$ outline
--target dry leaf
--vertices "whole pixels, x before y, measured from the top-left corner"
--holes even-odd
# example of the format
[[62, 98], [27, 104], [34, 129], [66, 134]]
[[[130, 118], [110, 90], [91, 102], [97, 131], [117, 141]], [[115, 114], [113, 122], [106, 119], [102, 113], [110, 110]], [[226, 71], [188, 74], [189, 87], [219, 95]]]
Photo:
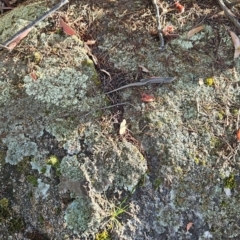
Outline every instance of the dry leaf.
[[71, 35], [76, 35], [76, 32], [67, 24], [60, 18], [60, 24], [63, 29], [64, 32], [68, 35], [73, 36]]
[[199, 77], [198, 82], [200, 86], [204, 85], [204, 79], [202, 78], [200, 78]]
[[186, 10], [185, 9], [183, 5], [181, 5], [178, 1], [174, 3], [175, 6], [178, 11], [178, 12], [182, 13]]
[[174, 26], [170, 25], [168, 25], [164, 27], [162, 31], [164, 36], [168, 36], [173, 33], [175, 29], [174, 30]]
[[234, 48], [235, 46], [234, 59], [238, 57], [239, 57], [240, 53], [240, 40], [236, 34], [234, 33], [235, 32], [229, 31], [233, 42]]
[[141, 99], [142, 101], [148, 103], [146, 102], [151, 102], [155, 101], [155, 100], [154, 96], [143, 93], [141, 96]]
[[36, 76], [35, 72], [31, 72], [30, 74], [31, 78], [35, 81], [37, 80], [37, 74]]
[[201, 31], [204, 27], [202, 24], [201, 26], [199, 26], [190, 30], [187, 35], [188, 38], [192, 37], [192, 36]]
[[143, 66], [141, 65], [138, 66], [142, 69], [142, 72], [149, 73], [149, 70]]
[[240, 143], [240, 129], [238, 129], [236, 135], [238, 143], [239, 141]]
[[189, 222], [186, 227], [186, 229], [188, 232], [191, 227], [192, 227], [193, 223], [191, 222]]
[[122, 135], [126, 132], [127, 127], [126, 126], [126, 121], [124, 118], [120, 124], [119, 134]]
[[101, 69], [99, 70], [105, 73], [105, 74], [109, 76], [110, 80], [112, 80], [110, 73], [103, 69]]
[[86, 44], [90, 46], [90, 45], [94, 45], [96, 42], [96, 40], [87, 40], [87, 42], [85, 42]]
[[31, 28], [29, 28], [23, 32], [14, 40], [9, 44], [8, 45], [7, 47], [11, 50], [25, 37], [29, 34], [28, 33], [33, 29]]

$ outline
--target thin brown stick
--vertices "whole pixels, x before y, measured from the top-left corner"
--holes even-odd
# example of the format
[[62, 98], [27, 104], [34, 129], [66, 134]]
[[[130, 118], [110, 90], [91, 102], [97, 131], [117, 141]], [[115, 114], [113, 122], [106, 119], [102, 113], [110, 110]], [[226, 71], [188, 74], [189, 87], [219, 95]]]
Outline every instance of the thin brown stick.
[[231, 20], [236, 27], [239, 32], [240, 32], [240, 24], [236, 18], [235, 17], [233, 13], [228, 9], [223, 0], [218, 0], [219, 5], [220, 5], [224, 12], [226, 16], [227, 17]]
[[35, 20], [23, 28], [14, 35], [9, 39], [3, 43], [1, 45], [5, 48], [7, 48], [8, 45], [13, 42], [24, 32], [30, 28], [34, 26], [54, 12], [56, 11], [65, 4], [68, 3], [68, 0], [62, 0], [61, 2], [56, 5], [51, 9]]
[[240, 0], [237, 0], [232, 2], [226, 1], [225, 0], [225, 5], [229, 8], [231, 8], [236, 5], [240, 4]]
[[159, 8], [157, 4], [157, 1], [156, 0], [152, 0], [152, 2], [155, 8], [156, 15], [157, 25], [158, 33], [160, 41], [160, 50], [164, 50], [165, 45], [163, 36], [162, 31], [161, 23], [160, 19]]

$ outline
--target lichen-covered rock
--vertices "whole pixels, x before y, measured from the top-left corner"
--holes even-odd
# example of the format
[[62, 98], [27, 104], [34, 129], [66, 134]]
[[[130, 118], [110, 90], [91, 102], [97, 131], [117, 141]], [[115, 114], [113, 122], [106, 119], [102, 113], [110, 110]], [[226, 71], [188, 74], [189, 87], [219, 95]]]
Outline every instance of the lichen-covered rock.
[[6, 159], [5, 158], [6, 162], [14, 165], [16, 164], [24, 158], [24, 157], [29, 156], [33, 156], [37, 154], [37, 146], [35, 142], [32, 142], [22, 134], [18, 134], [20, 135], [14, 137], [10, 135], [3, 139], [3, 143], [7, 145], [8, 147]]
[[61, 163], [61, 170], [62, 174], [72, 180], [80, 180], [84, 178], [91, 183], [91, 187], [97, 191], [102, 191], [114, 186], [117, 188], [121, 187], [131, 191], [138, 182], [141, 177], [146, 171], [147, 167], [145, 159], [136, 147], [130, 143], [124, 140], [121, 142], [116, 142], [109, 137], [107, 138], [102, 134], [98, 126], [94, 124], [86, 124], [81, 134], [82, 136], [84, 147], [82, 152], [77, 156], [71, 156], [65, 157]]
[[[239, 81], [240, 59], [233, 60], [234, 47], [226, 27], [220, 24], [214, 29], [215, 22], [205, 26], [203, 30], [188, 38], [187, 34], [196, 24], [186, 20], [194, 11], [190, 4], [186, 14], [177, 14], [173, 11], [166, 12], [166, 20], [177, 26], [176, 32], [178, 36], [167, 39], [166, 51], [158, 52], [159, 42], [148, 34], [154, 23], [152, 10], [142, 1], [115, 1], [110, 5], [100, 1], [95, 7], [89, 8], [89, 3], [83, 0], [79, 7], [74, 5], [69, 6], [66, 20], [76, 19], [74, 27], [91, 26], [91, 32], [97, 32], [99, 26], [103, 26], [97, 40], [99, 50], [104, 52], [104, 61], [110, 61], [109, 66], [117, 68], [108, 73], [108, 69], [102, 70], [109, 78], [115, 71], [128, 77], [126, 81], [134, 81], [131, 76], [159, 76], [177, 76], [176, 81], [168, 85], [153, 85], [136, 88], [128, 88], [119, 92], [117, 99], [135, 106], [124, 105], [123, 117], [127, 120], [130, 135], [118, 137], [112, 123], [120, 116], [112, 118], [107, 115], [97, 115], [95, 110], [106, 105], [105, 97], [99, 89], [99, 80], [92, 61], [88, 57], [82, 41], [75, 37], [66, 35], [60, 31], [50, 32], [46, 28], [47, 20], [34, 28], [16, 49], [20, 51], [11, 58], [3, 51], [0, 63], [2, 71], [0, 78], [0, 112], [1, 120], [0, 133], [2, 144], [0, 179], [6, 186], [2, 187], [1, 193], [5, 191], [12, 197], [15, 210], [22, 213], [24, 220], [54, 239], [93, 238], [97, 231], [104, 232], [111, 230], [112, 238], [124, 240], [163, 239], [238, 239], [240, 235], [238, 225], [240, 184], [239, 171], [239, 145], [235, 135], [239, 125]], [[5, 23], [6, 30], [0, 22], [1, 42], [22, 26], [31, 19], [23, 15], [24, 9], [11, 11], [17, 16], [16, 20], [8, 14]], [[148, 92], [155, 96], [155, 101], [147, 104], [140, 101], [139, 93]], [[49, 155], [56, 154], [60, 162], [57, 166], [49, 165]], [[134, 190], [132, 196], [122, 202], [121, 196], [126, 196], [126, 191]], [[116, 228], [108, 222], [120, 220], [120, 213], [122, 226]], [[206, 19], [206, 11], [199, 6], [198, 15]], [[139, 65], [146, 67], [150, 73], [138, 73]], [[89, 19], [90, 24], [85, 25], [83, 18]], [[141, 178], [140, 188], [134, 188]], [[3, 164], [3, 159], [13, 165]], [[6, 232], [6, 227], [1, 227], [2, 232]], [[26, 178], [33, 181], [26, 184]], [[30, 18], [35, 18], [30, 10]], [[148, 160], [148, 172], [145, 158]], [[12, 24], [6, 21], [14, 20]]]
[[[2, 90], [0, 94], [0, 112], [2, 122], [0, 128], [1, 139], [6, 152], [5, 161], [21, 169], [21, 190], [24, 196], [28, 195], [31, 200], [22, 211], [30, 214], [22, 216], [37, 227], [38, 219], [44, 220], [50, 218], [49, 222], [56, 224], [57, 219], [53, 218], [56, 201], [60, 201], [58, 195], [64, 194], [68, 191], [75, 199], [60, 215], [61, 223], [65, 220], [66, 224], [61, 233], [51, 233], [55, 238], [60, 239], [64, 231], [72, 233], [72, 229], [78, 233], [86, 232], [86, 236], [96, 233], [102, 222], [107, 216], [106, 210], [101, 203], [103, 198], [100, 194], [109, 189], [116, 191], [121, 188], [131, 192], [147, 169], [146, 160], [140, 152], [137, 147], [123, 139], [121, 140], [110, 137], [102, 133], [100, 124], [95, 119], [99, 108], [106, 106], [106, 97], [99, 88], [100, 83], [93, 63], [89, 58], [83, 42], [75, 36], [67, 36], [59, 30], [53, 33], [45, 30], [48, 21], [43, 21], [26, 36], [16, 48], [25, 54], [11, 58], [5, 58], [7, 61], [0, 61], [3, 73], [0, 77], [0, 86]], [[1, 42], [6, 40], [20, 29], [45, 11], [46, 7], [30, 1], [25, 6], [21, 6], [2, 17], [0, 26]], [[58, 166], [49, 165], [49, 156], [53, 154], [55, 150], [61, 162]], [[54, 174], [60, 177], [60, 185], [52, 179]], [[34, 212], [34, 205], [38, 205], [41, 209], [39, 214]], [[45, 225], [40, 227], [45, 232], [51, 232], [50, 228]], [[15, 185], [18, 199], [20, 186]], [[25, 205], [24, 199], [20, 199], [18, 204]], [[52, 199], [52, 195], [57, 195], [57, 199]], [[114, 129], [109, 126], [108, 133]], [[91, 112], [86, 118], [85, 113]], [[1, 170], [7, 169], [5, 165]], [[23, 184], [28, 180], [28, 184]], [[49, 211], [49, 215], [44, 214]], [[96, 196], [97, 191], [100, 195]]]
[[101, 220], [100, 214], [101, 210], [97, 207], [98, 205], [92, 203], [93, 200], [91, 200], [88, 198], [79, 196], [76, 200], [71, 203], [66, 210], [66, 212], [64, 218], [68, 225], [68, 227], [73, 229], [77, 232], [85, 232], [86, 230], [91, 231], [95, 231], [99, 228]]

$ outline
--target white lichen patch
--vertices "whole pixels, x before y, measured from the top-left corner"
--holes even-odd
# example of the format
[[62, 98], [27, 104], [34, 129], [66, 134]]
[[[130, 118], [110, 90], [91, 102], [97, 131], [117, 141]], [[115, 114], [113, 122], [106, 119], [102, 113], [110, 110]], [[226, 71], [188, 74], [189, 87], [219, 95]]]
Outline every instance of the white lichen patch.
[[100, 214], [101, 210], [98, 205], [87, 197], [82, 197], [80, 196], [70, 204], [66, 210], [64, 218], [67, 224], [68, 228], [75, 230], [75, 232], [84, 232], [88, 229], [88, 232], [95, 231], [100, 227], [100, 221], [101, 219]]
[[37, 154], [37, 146], [35, 142], [32, 142], [22, 134], [20, 134], [16, 137], [10, 136], [10, 135], [3, 139], [3, 143], [7, 145], [8, 146], [7, 155], [5, 161], [8, 163], [15, 165], [23, 159], [23, 157], [29, 156], [33, 156]]
[[[90, 106], [91, 102], [89, 98], [84, 99], [85, 95], [86, 95], [87, 81], [89, 81], [89, 77], [85, 75], [81, 74], [73, 68], [66, 68], [64, 69], [60, 67], [56, 68], [52, 67], [52, 68], [43, 72], [39, 68], [39, 72], [41, 72], [41, 76], [37, 81], [33, 81], [31, 77], [27, 76], [24, 80], [27, 94], [35, 96], [35, 99], [46, 103], [50, 106], [53, 105], [67, 107], [75, 107], [81, 105], [82, 107], [86, 106], [86, 109], [82, 108], [83, 112], [84, 111], [90, 110]], [[85, 101], [85, 103], [79, 102], [78, 98], [83, 98]], [[48, 63], [51, 65], [51, 62]]]
[[40, 198], [45, 199], [48, 195], [48, 191], [50, 187], [50, 185], [46, 183], [45, 183], [40, 179], [37, 180], [38, 186], [36, 190], [35, 189], [35, 194], [36, 198], [42, 197]]

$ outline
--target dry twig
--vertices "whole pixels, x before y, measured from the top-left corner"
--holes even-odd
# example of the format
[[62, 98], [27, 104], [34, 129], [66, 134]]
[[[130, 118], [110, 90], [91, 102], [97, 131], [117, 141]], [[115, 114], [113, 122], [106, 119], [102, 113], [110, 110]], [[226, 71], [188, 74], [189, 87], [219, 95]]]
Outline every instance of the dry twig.
[[160, 50], [164, 50], [164, 40], [162, 32], [161, 22], [160, 19], [159, 8], [157, 4], [157, 1], [156, 0], [152, 0], [152, 2], [155, 8], [156, 14], [157, 25], [158, 33], [160, 41]]
[[234, 15], [225, 4], [223, 0], [218, 0], [219, 4], [223, 10], [226, 16], [231, 20], [238, 30], [240, 33], [240, 24], [237, 19], [236, 19]]
[[229, 8], [231, 8], [236, 5], [240, 4], [240, 0], [237, 0], [232, 2], [226, 1], [225, 0], [225, 5]]
[[51, 9], [35, 20], [23, 28], [14, 35], [9, 39], [0, 45], [0, 47], [8, 48], [6, 47], [13, 42], [27, 30], [31, 28], [37, 24], [41, 21], [43, 20], [51, 14], [58, 10], [60, 8], [67, 3], [68, 3], [68, 0], [62, 0], [61, 2], [56, 5]]

